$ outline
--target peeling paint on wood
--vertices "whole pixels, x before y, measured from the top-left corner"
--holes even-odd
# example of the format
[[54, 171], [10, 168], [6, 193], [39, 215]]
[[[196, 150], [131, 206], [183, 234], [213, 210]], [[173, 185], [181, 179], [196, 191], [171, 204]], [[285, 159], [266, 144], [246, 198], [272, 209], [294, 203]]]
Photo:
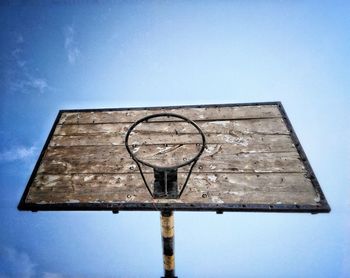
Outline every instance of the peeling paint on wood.
[[[121, 135], [101, 134], [96, 135], [91, 135], [63, 136], [59, 135], [53, 137], [50, 146], [97, 146], [101, 145], [114, 146], [124, 145], [125, 136]], [[289, 135], [266, 135], [254, 134], [250, 135], [230, 134], [210, 134], [206, 133], [206, 139], [208, 144], [226, 144], [224, 143], [246, 146], [249, 144], [269, 142], [281, 141], [292, 143]], [[202, 142], [199, 136], [195, 136], [188, 134], [177, 134], [179, 135], [170, 134], [165, 136], [153, 135], [139, 134], [136, 136], [131, 137], [129, 141], [131, 145], [148, 144], [197, 144]]]
[[[317, 196], [309, 179], [302, 173], [277, 173], [255, 174], [213, 173], [193, 173], [186, 190], [180, 200], [167, 200], [167, 202], [182, 202], [186, 203], [197, 202], [206, 203], [227, 202], [234, 201], [238, 203], [245, 203], [249, 202], [260, 203], [275, 203], [280, 202], [290, 204], [305, 202], [317, 204]], [[66, 202], [71, 199], [76, 198], [81, 202], [94, 202], [97, 200], [104, 202], [110, 202], [116, 200], [120, 202], [131, 202], [160, 203], [165, 200], [152, 200], [137, 172], [134, 174], [82, 174], [60, 175], [38, 175], [33, 183], [29, 196], [31, 202], [39, 202], [44, 198], [50, 202]], [[179, 174], [179, 184], [183, 183], [186, 174]], [[147, 174], [146, 178], [150, 183], [154, 175]], [[207, 197], [203, 198], [204, 193]]]
[[143, 117], [154, 114], [168, 112], [182, 115], [194, 121], [222, 119], [249, 119], [272, 118], [280, 118], [281, 115], [277, 105], [264, 105], [260, 106], [225, 107], [196, 108], [160, 109], [136, 110], [111, 111], [99, 112], [64, 113], [59, 121], [59, 124], [84, 124], [88, 123], [92, 124], [103, 123], [119, 123], [123, 122], [132, 123]]
[[[232, 153], [229, 145], [221, 146], [217, 149], [208, 149], [198, 162], [193, 171], [196, 172], [225, 172], [229, 171], [234, 172], [304, 172], [305, 170], [296, 152], [246, 152]], [[109, 153], [90, 152], [84, 152], [85, 149], [75, 154], [72, 152], [66, 155], [61, 155], [58, 153], [48, 155], [44, 159], [38, 171], [40, 173], [60, 173], [64, 174], [75, 173], [134, 173], [138, 171], [135, 163], [128, 155], [124, 148], [119, 148], [120, 152], [113, 155]], [[146, 161], [158, 165], [174, 165], [191, 158], [193, 153], [184, 152], [178, 149], [176, 153], [164, 153], [155, 157], [150, 157], [140, 156]], [[143, 167], [144, 172], [153, 172], [153, 169], [149, 167]], [[179, 172], [188, 171], [188, 167], [183, 167], [178, 170]], [[215, 166], [213, 171], [213, 164]]]
[[[263, 134], [289, 134], [289, 133], [281, 118], [267, 118], [263, 119], [252, 119], [234, 120], [199, 122], [197, 123], [200, 128], [206, 130], [207, 134], [209, 133], [220, 134], [225, 133], [230, 134], [234, 133], [241, 134], [252, 134], [256, 133]], [[116, 123], [112, 124], [108, 123], [102, 124], [66, 124], [58, 125], [55, 131], [55, 135], [68, 136], [92, 134], [96, 135], [105, 133], [117, 135], [120, 134], [124, 136], [132, 123]], [[167, 134], [176, 130], [179, 134], [197, 133], [197, 131], [189, 124], [181, 122], [150, 122], [141, 124], [137, 128], [138, 131], [148, 134], [159, 133]]]

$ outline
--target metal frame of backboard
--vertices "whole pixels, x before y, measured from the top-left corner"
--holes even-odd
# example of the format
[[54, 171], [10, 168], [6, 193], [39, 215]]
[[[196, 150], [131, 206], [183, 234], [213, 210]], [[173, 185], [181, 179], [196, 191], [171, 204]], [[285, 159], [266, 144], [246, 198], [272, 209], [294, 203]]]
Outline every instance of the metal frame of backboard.
[[[213, 211], [219, 213], [226, 211], [259, 212], [289, 212], [324, 213], [329, 212], [330, 208], [314, 172], [287, 115], [281, 103], [282, 102], [260, 102], [258, 103], [222, 104], [176, 106], [154, 107], [140, 107], [122, 108], [100, 109], [88, 109], [60, 110], [58, 114], [32, 173], [26, 187], [18, 206], [18, 210], [41, 211], [111, 211], [115, 213], [122, 211], [153, 211], [157, 210], [161, 211], [165, 210], [184, 211]], [[157, 203], [158, 204], [150, 203], [65, 203], [43, 204], [26, 203], [25, 200], [42, 160], [62, 113], [69, 112], [91, 112], [114, 111], [165, 109], [192, 108], [226, 107], [249, 106], [260, 106], [263, 105], [276, 105], [281, 113], [284, 122], [290, 133], [293, 142], [307, 171], [306, 175], [310, 179], [316, 193], [320, 196], [320, 200], [317, 205], [271, 204], [232, 204], [228, 203], [220, 204], [205, 204]]]

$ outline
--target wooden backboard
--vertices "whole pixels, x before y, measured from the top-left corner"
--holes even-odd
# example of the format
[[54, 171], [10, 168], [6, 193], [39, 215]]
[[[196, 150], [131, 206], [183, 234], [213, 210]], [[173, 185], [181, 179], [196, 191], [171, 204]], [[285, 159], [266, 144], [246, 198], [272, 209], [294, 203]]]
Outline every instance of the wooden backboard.
[[[208, 105], [166, 107], [77, 110], [60, 110], [58, 115], [19, 204], [18, 209], [35, 211], [46, 210], [110, 210], [116, 212], [122, 210], [158, 210], [167, 209], [191, 211], [254, 211], [277, 212], [329, 212], [330, 208], [290, 122], [280, 102], [264, 103]], [[180, 199], [153, 199], [147, 191], [135, 162], [131, 159], [125, 147], [125, 134], [132, 123], [145, 116], [165, 112], [182, 115], [197, 123], [206, 136], [206, 148], [194, 168], [186, 188]], [[194, 134], [180, 123], [168, 121], [154, 122], [138, 130], [132, 146], [135, 152], [161, 164], [174, 160], [183, 160], [199, 147]], [[151, 185], [154, 177], [152, 168], [144, 167], [145, 176]], [[179, 183], [184, 179], [188, 167], [178, 169]]]

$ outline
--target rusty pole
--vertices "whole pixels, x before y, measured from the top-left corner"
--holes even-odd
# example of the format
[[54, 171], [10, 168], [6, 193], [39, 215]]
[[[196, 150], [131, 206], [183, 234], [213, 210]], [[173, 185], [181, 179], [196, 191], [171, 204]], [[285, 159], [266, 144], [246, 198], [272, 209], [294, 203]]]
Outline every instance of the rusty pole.
[[175, 268], [174, 245], [174, 220], [173, 211], [171, 210], [165, 210], [161, 211], [161, 229], [162, 237], [163, 255], [164, 277], [165, 278], [176, 277], [175, 274]]

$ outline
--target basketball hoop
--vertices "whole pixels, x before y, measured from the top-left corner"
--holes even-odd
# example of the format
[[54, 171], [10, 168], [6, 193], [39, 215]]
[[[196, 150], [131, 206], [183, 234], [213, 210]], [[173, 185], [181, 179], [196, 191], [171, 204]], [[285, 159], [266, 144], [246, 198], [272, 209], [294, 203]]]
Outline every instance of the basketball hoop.
[[[174, 222], [174, 211], [214, 211], [219, 214], [226, 212], [278, 212], [309, 213], [313, 214], [330, 212], [330, 207], [281, 102], [262, 103], [198, 105], [184, 106], [63, 110], [59, 112], [18, 205], [20, 211], [111, 211], [115, 213], [122, 211], [160, 211], [164, 277], [175, 277]], [[202, 159], [201, 164], [198, 168], [202, 172], [192, 171], [205, 147], [207, 159]], [[194, 121], [200, 121], [200, 128], [192, 121], [181, 115], [188, 115]], [[194, 181], [183, 194], [190, 176]], [[137, 163], [125, 158], [126, 153], [125, 146], [131, 157]], [[142, 185], [144, 183], [152, 198], [161, 198], [152, 200]], [[125, 130], [125, 122], [131, 122], [129, 130]], [[146, 167], [154, 168], [146, 174]], [[154, 115], [144, 117], [153, 111]], [[141, 175], [135, 170], [137, 165]]]
[[[200, 156], [203, 152], [205, 148], [205, 135], [196, 123], [185, 117], [177, 114], [169, 113], [159, 113], [144, 117], [136, 121], [128, 130], [126, 134], [125, 141], [125, 145], [127, 150], [131, 157], [136, 163], [146, 187], [153, 198], [158, 198], [173, 199], [180, 198], [188, 182], [190, 176], [194, 167]], [[180, 119], [190, 124], [195, 127], [198, 132], [201, 136], [201, 147], [197, 154], [192, 158], [185, 162], [178, 164], [174, 166], [164, 166], [160, 167], [140, 159], [132, 152], [129, 146], [129, 137], [132, 131], [140, 124], [154, 118], [158, 118], [159, 117], [172, 117]], [[182, 187], [179, 194], [179, 190], [177, 180], [177, 169], [191, 164], [188, 174]], [[153, 193], [151, 190], [146, 180], [140, 164], [153, 168], [154, 172], [154, 182]]]

